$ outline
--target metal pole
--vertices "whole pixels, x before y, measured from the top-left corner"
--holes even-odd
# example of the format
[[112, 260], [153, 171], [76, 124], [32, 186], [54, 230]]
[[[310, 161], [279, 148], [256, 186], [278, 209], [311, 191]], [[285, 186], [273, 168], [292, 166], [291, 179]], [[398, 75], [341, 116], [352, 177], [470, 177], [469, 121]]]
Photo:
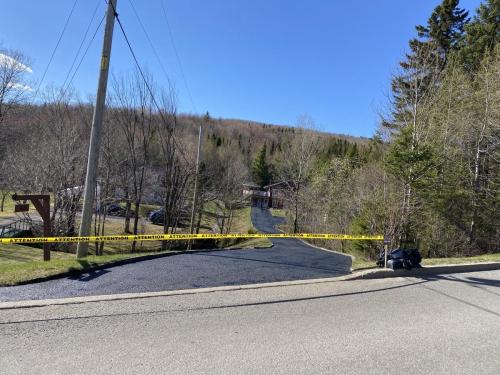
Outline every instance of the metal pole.
[[[190, 226], [190, 234], [193, 234], [194, 230], [194, 221], [197, 199], [197, 189], [199, 169], [199, 164], [201, 144], [202, 131], [202, 127], [200, 124], [199, 129], [199, 133], [197, 151], [196, 165], [195, 174], [194, 190], [193, 197], [193, 202], [191, 215]], [[190, 250], [192, 246], [192, 240], [188, 240], [188, 247], [187, 245], [188, 250]]]
[[[100, 67], [97, 93], [92, 125], [88, 158], [87, 170], [85, 184], [83, 207], [79, 236], [89, 236], [93, 211], [98, 164], [101, 134], [107, 86], [114, 23], [117, 0], [108, 0], [108, 6]], [[79, 258], [86, 257], [88, 252], [88, 242], [78, 242], [76, 257]]]
[[388, 254], [388, 246], [390, 245], [391, 241], [389, 237], [384, 236], [383, 244], [384, 248], [384, 268], [387, 268]]
[[387, 268], [388, 249], [388, 245], [386, 244], [384, 244], [384, 268]]

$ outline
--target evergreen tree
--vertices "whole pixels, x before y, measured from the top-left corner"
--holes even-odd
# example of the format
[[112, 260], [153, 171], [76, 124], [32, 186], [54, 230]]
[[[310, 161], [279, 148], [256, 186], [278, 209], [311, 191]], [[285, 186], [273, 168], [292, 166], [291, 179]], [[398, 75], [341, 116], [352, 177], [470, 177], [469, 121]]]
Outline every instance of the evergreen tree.
[[258, 153], [252, 165], [252, 174], [255, 181], [260, 187], [262, 187], [269, 184], [271, 177], [270, 168], [266, 161], [266, 155], [267, 151], [266, 148], [266, 144], [264, 144]]
[[461, 60], [465, 67], [469, 72], [477, 70], [486, 52], [492, 51], [500, 40], [500, 0], [488, 0], [480, 5], [472, 22], [465, 26], [465, 36], [459, 53]]
[[458, 50], [464, 33], [464, 28], [468, 21], [468, 12], [458, 7], [459, 0], [443, 0], [443, 2], [435, 8], [425, 27], [421, 25], [416, 26], [417, 37], [409, 41], [410, 53], [406, 54], [406, 59], [400, 63], [402, 70], [401, 74], [395, 77], [392, 82], [392, 87], [394, 102], [393, 120], [384, 124], [387, 128], [398, 129], [408, 124], [408, 113], [412, 107], [417, 105], [428, 96], [428, 91], [438, 84], [440, 75], [445, 67], [450, 54]]

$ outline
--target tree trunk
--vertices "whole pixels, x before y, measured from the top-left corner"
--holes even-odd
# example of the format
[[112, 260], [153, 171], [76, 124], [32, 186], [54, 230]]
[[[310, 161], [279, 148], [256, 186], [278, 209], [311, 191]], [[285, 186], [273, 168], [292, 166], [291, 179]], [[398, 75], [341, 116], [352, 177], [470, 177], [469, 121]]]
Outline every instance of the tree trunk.
[[2, 191], [2, 196], [0, 204], [0, 212], [4, 212], [4, 206], [6, 198], [6, 196], [7, 196], [9, 192]]

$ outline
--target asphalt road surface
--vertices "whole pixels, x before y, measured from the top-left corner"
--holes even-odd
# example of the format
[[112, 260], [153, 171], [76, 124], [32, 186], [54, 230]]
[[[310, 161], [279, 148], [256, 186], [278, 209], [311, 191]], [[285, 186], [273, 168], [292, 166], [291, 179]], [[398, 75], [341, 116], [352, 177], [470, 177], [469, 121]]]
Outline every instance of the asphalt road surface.
[[[346, 256], [313, 248], [296, 239], [275, 239], [273, 248], [267, 249], [233, 250], [184, 254], [138, 262], [89, 273], [74, 277], [64, 278], [33, 284], [9, 287], [0, 287], [0, 301], [58, 298], [77, 296], [172, 290], [293, 280], [308, 279], [339, 276], [350, 273], [351, 258]], [[276, 232], [274, 225], [281, 219], [272, 217], [268, 210], [254, 209], [252, 213], [252, 219], [256, 228], [264, 232], [271, 233]]]
[[0, 367], [3, 374], [301, 374], [500, 374], [500, 271], [489, 271], [429, 278], [404, 278], [350, 281], [161, 297], [6, 310], [0, 310]]

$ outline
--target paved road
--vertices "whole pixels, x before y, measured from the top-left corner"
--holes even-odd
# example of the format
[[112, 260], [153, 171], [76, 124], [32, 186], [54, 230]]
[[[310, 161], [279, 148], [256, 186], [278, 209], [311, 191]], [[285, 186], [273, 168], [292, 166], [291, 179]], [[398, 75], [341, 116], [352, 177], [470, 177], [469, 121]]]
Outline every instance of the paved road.
[[500, 374], [500, 270], [424, 279], [404, 279], [366, 280], [211, 293], [11, 310], [0, 310], [0, 366], [3, 374], [206, 374], [495, 374]]
[[[77, 277], [64, 278], [35, 284], [0, 288], [0, 301], [56, 298], [76, 296], [171, 290], [292, 280], [331, 277], [350, 273], [351, 259], [345, 256], [313, 248], [298, 240], [288, 239], [277, 239], [273, 248], [269, 249], [234, 250], [185, 254], [134, 263], [85, 274]], [[280, 220], [272, 217], [267, 210], [256, 209], [252, 213], [252, 219], [258, 229], [268, 233], [276, 230], [272, 226]]]

